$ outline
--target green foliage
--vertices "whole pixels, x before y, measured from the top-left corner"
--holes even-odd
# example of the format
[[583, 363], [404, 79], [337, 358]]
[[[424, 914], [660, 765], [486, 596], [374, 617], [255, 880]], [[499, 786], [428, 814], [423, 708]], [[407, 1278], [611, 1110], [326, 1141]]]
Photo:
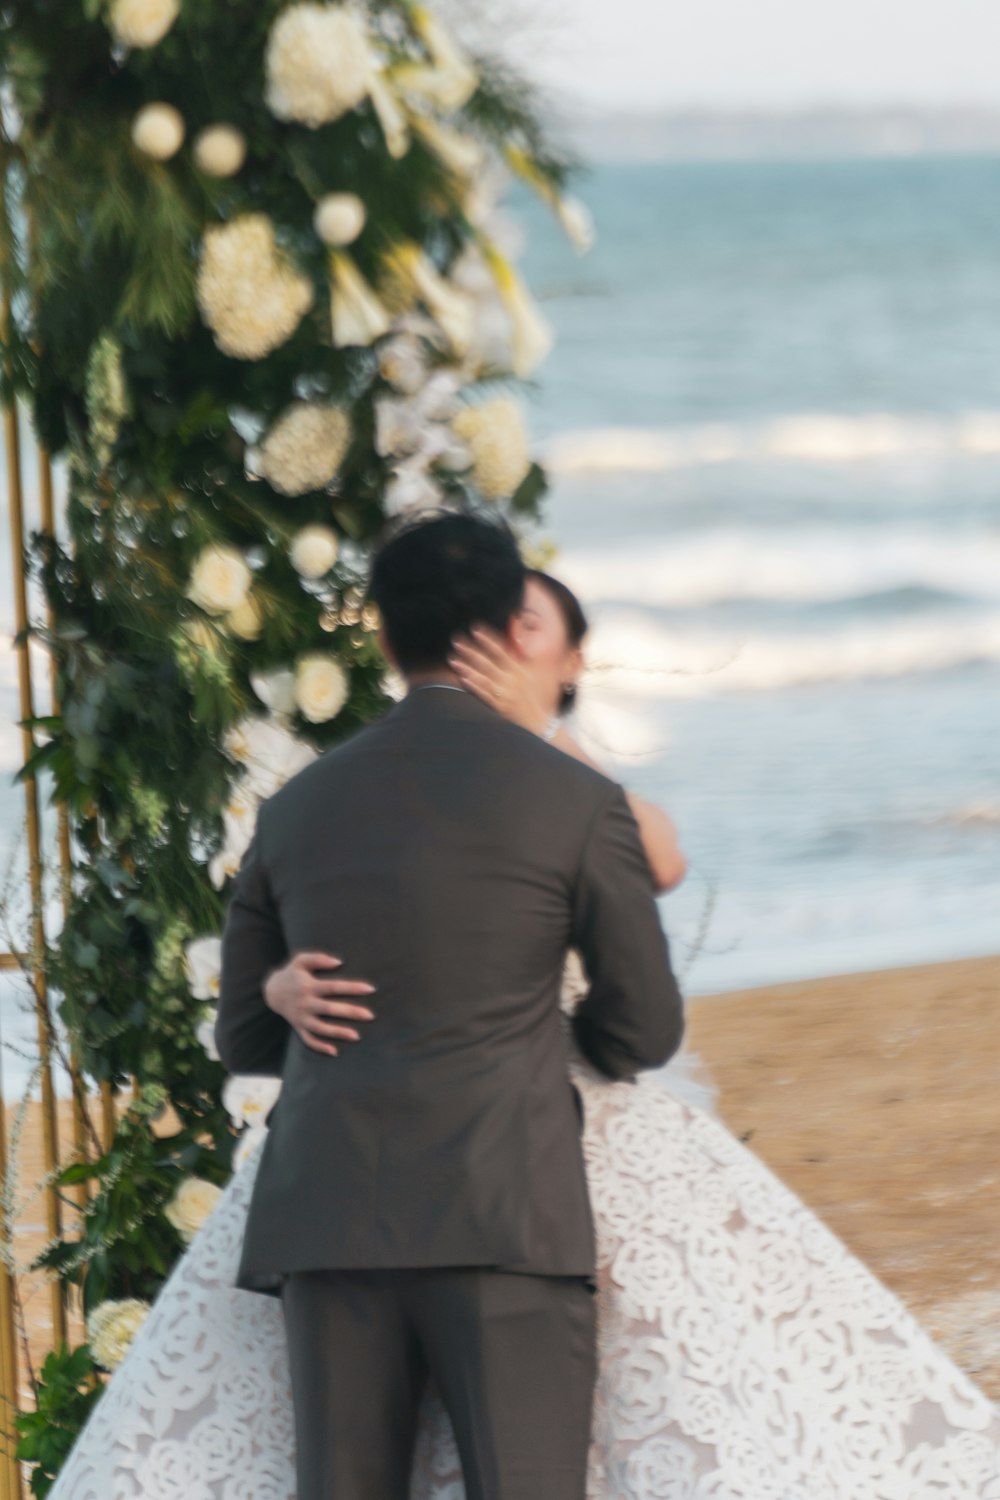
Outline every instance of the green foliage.
[[64, 1343], [59, 1350], [48, 1352], [34, 1386], [35, 1410], [17, 1413], [13, 1421], [20, 1436], [16, 1449], [17, 1459], [32, 1465], [31, 1492], [41, 1500], [48, 1494], [62, 1465], [102, 1390], [97, 1380], [97, 1370], [86, 1343], [71, 1349]]
[[[209, 873], [244, 771], [226, 748], [228, 733], [264, 710], [253, 683], [314, 651], [335, 657], [350, 678], [349, 700], [332, 721], [314, 725], [296, 711], [286, 725], [320, 752], [385, 711], [384, 664], [364, 602], [368, 553], [384, 528], [391, 463], [377, 442], [379, 403], [395, 395], [371, 346], [336, 347], [330, 329], [330, 255], [312, 225], [316, 202], [331, 191], [362, 196], [367, 220], [349, 255], [395, 316], [409, 306], [385, 271], [388, 250], [414, 241], [443, 276], [482, 232], [468, 216], [468, 184], [416, 132], [405, 156], [393, 157], [371, 100], [318, 130], [272, 117], [262, 91], [267, 33], [287, 0], [184, 0], [178, 20], [157, 45], [128, 51], [112, 43], [106, 0], [1, 0], [0, 82], [17, 138], [1, 142], [0, 276], [13, 295], [13, 316], [0, 353], [0, 397], [29, 400], [39, 440], [65, 463], [69, 492], [60, 539], [35, 533], [26, 560], [47, 601], [47, 619], [26, 629], [54, 661], [59, 712], [30, 719], [39, 745], [19, 775], [45, 773], [71, 824], [74, 858], [65, 922], [44, 956], [47, 983], [86, 1080], [138, 1091], [101, 1158], [63, 1167], [60, 1190], [87, 1181], [92, 1192], [77, 1232], [48, 1245], [35, 1264], [80, 1288], [86, 1309], [117, 1296], [153, 1299], [184, 1248], [164, 1209], [188, 1173], [225, 1183], [235, 1138], [220, 1096], [224, 1074], [196, 1037], [203, 1004], [192, 997], [184, 960], [188, 943], [220, 932], [227, 892]], [[251, 211], [271, 216], [283, 251], [312, 284], [315, 300], [292, 335], [261, 359], [224, 355], [198, 311], [197, 276], [204, 231]], [[446, 123], [500, 156], [510, 146], [530, 160], [537, 185], [561, 191], [574, 164], [548, 141], [532, 91], [498, 61], [479, 58], [477, 91]], [[335, 403], [349, 412], [352, 440], [334, 483], [291, 498], [256, 476], [253, 446], [293, 399]], [[49, 1355], [36, 1388], [37, 1411], [19, 1415], [20, 1457], [34, 1465], [33, 1490], [44, 1495], [100, 1390], [86, 1346]], [[226, 613], [201, 608], [188, 592], [195, 563], [209, 546], [233, 548], [249, 566], [260, 629], [242, 632]], [[432, 63], [407, 0], [369, 0], [368, 26], [386, 63]], [[142, 154], [131, 137], [136, 112], [152, 101], [176, 105], [186, 125], [185, 146], [167, 162]], [[244, 134], [246, 161], [232, 178], [213, 178], [199, 168], [193, 145], [200, 130], [223, 121]], [[289, 552], [297, 532], [313, 524], [335, 531], [340, 556], [323, 580], [301, 579]], [[546, 479], [536, 464], [508, 505], [521, 527], [538, 514]], [[450, 502], [479, 504], [467, 473], [438, 479]], [[426, 340], [429, 368], [456, 358], [441, 337]], [[463, 373], [467, 389], [504, 371]], [[168, 1100], [173, 1134], [157, 1133]]]

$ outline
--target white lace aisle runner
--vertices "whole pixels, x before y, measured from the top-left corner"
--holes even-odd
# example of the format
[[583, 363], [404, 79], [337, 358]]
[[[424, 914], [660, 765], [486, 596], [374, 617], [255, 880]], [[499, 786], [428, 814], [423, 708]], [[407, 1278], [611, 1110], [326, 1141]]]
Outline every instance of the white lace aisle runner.
[[[588, 1500], [1000, 1500], [1000, 1411], [951, 1363], [895, 1298], [771, 1172], [707, 1112], [672, 1097], [654, 1077], [613, 1086], [578, 1064], [573, 1071], [586, 1103], [585, 1148], [599, 1238], [601, 1355]], [[50, 1492], [51, 1500], [294, 1500], [294, 1437], [280, 1300], [231, 1288], [260, 1147], [240, 1170], [170, 1278]], [[432, 1394], [425, 1404], [411, 1500], [463, 1500], [464, 1492], [447, 1417]]]

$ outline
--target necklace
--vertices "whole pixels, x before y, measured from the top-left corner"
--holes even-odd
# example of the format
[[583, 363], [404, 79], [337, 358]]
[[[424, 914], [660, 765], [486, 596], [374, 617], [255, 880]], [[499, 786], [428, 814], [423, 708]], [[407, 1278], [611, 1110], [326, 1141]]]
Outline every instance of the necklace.
[[442, 688], [455, 691], [464, 692], [469, 691], [460, 685], [441, 682], [431, 682], [429, 683], [420, 684], [410, 688], [408, 692], [415, 692], [424, 690], [430, 688]]

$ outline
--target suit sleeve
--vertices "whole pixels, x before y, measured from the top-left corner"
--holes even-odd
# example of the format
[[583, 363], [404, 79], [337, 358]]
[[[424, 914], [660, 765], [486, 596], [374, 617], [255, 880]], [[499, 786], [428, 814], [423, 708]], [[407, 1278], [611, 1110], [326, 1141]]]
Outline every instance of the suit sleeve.
[[634, 1079], [636, 1071], [662, 1066], [679, 1048], [684, 1032], [683, 1000], [671, 963], [668, 941], [660, 921], [652, 879], [635, 819], [622, 788], [616, 784], [597, 812], [587, 838], [576, 885], [571, 940], [580, 953], [590, 987], [571, 1019], [580, 1052], [601, 1072], [612, 1079]]
[[281, 1075], [291, 1027], [267, 1006], [262, 987], [270, 971], [284, 963], [289, 954], [262, 860], [259, 813], [256, 828], [236, 875], [222, 935], [220, 991], [214, 1036], [222, 1064], [232, 1074]]

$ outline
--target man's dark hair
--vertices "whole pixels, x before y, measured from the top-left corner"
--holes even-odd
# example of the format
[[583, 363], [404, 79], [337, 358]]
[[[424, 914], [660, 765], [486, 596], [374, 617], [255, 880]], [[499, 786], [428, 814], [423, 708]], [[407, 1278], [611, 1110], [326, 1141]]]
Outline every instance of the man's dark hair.
[[439, 513], [406, 525], [383, 544], [374, 557], [369, 591], [380, 612], [387, 640], [404, 675], [444, 666], [450, 653], [453, 637], [480, 623], [503, 633], [522, 604], [526, 571], [514, 534], [504, 520], [463, 513]]

